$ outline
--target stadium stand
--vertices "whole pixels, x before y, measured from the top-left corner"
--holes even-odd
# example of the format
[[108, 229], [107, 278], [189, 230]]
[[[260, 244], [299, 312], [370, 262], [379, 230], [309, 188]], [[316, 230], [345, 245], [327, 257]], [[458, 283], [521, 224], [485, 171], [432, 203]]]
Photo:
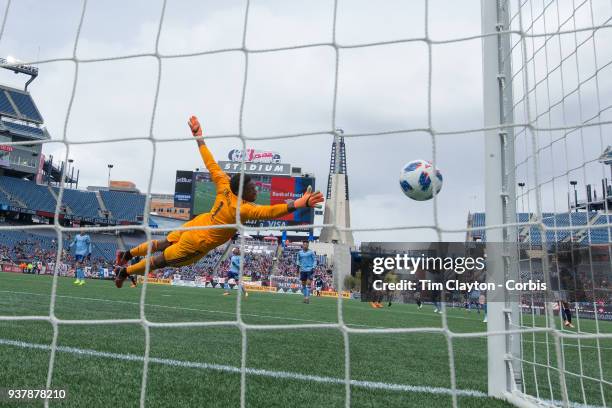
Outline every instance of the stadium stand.
[[11, 98], [17, 107], [22, 116], [30, 120], [42, 122], [42, 118], [32, 99], [32, 98], [29, 94], [16, 91], [12, 90], [7, 90]]
[[48, 236], [33, 234], [18, 230], [12, 230], [8, 231], [0, 231], [0, 251], [4, 260], [16, 263], [23, 261], [32, 262], [50, 262], [55, 260], [55, 251], [52, 238]]
[[[56, 259], [56, 237], [54, 231], [49, 231], [33, 233], [17, 230], [5, 230], [0, 232], [0, 246], [3, 254], [8, 254], [8, 259], [16, 263], [21, 261], [28, 260], [54, 262]], [[90, 234], [92, 241], [92, 258], [102, 261], [110, 265], [114, 260], [118, 246], [114, 237], [109, 237], [96, 234]], [[64, 248], [67, 252], [66, 257], [66, 261], [72, 261], [71, 251], [69, 245], [72, 240], [72, 236], [66, 235], [64, 238]]]
[[[610, 242], [610, 234], [607, 228], [599, 228], [595, 226], [606, 224], [612, 219], [612, 215], [608, 215], [597, 212], [574, 212], [570, 213], [542, 213], [542, 221], [545, 226], [558, 229], [546, 231], [546, 243], [576, 242], [586, 245], [591, 244], [606, 244]], [[542, 230], [536, 225], [519, 226], [519, 242], [529, 243], [533, 245], [542, 245]], [[468, 215], [468, 227], [475, 228], [484, 227], [486, 222], [484, 213], [476, 213]], [[468, 233], [468, 240], [486, 240], [486, 231], [477, 229]], [[518, 213], [517, 218], [519, 223], [536, 222], [534, 213]]]
[[21, 201], [26, 204], [29, 209], [48, 212], [55, 213], [56, 201], [46, 186], [37, 185], [37, 184], [30, 181], [20, 179], [11, 177], [2, 176], [0, 179], [0, 187], [9, 194], [16, 197]]
[[118, 245], [114, 242], [102, 242], [96, 241], [96, 239], [92, 237], [92, 257], [96, 258], [100, 258], [105, 260], [109, 262], [113, 262], [115, 257], [116, 252], [118, 249]]
[[145, 203], [145, 196], [141, 194], [135, 193], [112, 191], [99, 191], [105, 206], [112, 214], [115, 219], [124, 221], [137, 222], [139, 217], [143, 216]]
[[[253, 281], [262, 281], [264, 285], [274, 284], [286, 289], [290, 287], [299, 292], [300, 285], [296, 263], [296, 256], [299, 246], [290, 246], [281, 250], [275, 242], [248, 240], [249, 252], [244, 251], [244, 276]], [[51, 228], [26, 231], [17, 229], [7, 230], [0, 230], [0, 261], [14, 265], [34, 264], [34, 273], [53, 273], [57, 259], [57, 237], [55, 231]], [[160, 278], [179, 278], [184, 281], [194, 281], [198, 279], [207, 282], [217, 282], [226, 277], [229, 269], [230, 251], [236, 244], [235, 240], [216, 248], [195, 264], [178, 268], [167, 268], [157, 271], [149, 276]], [[108, 272], [112, 270], [116, 252], [119, 248], [119, 242], [116, 237], [104, 234], [90, 233], [92, 244], [92, 256], [88, 264], [87, 276], [97, 278], [99, 271], [105, 270], [105, 276], [112, 277]], [[69, 247], [73, 237], [72, 233], [63, 236], [64, 250], [58, 269], [60, 276], [73, 276], [75, 263], [74, 248]], [[333, 289], [333, 279], [327, 265], [327, 257], [319, 256], [314, 276], [323, 278], [324, 288]], [[281, 258], [273, 274], [277, 253], [281, 253]], [[131, 236], [134, 242], [139, 242], [142, 237]]]
[[[591, 243], [610, 243], [612, 239], [611, 234], [610, 228], [606, 227], [602, 227], [600, 228], [593, 228], [589, 229], [590, 237], [586, 237], [587, 241], [590, 239]], [[592, 226], [603, 225], [608, 224], [612, 222], [612, 215], [601, 214], [597, 214], [592, 220]]]
[[[72, 211], [74, 213], [84, 217], [100, 217], [101, 211], [95, 193], [68, 189], [64, 189], [62, 200], [62, 204], [67, 205]], [[59, 188], [53, 188], [54, 193], [59, 196]]]
[[4, 194], [4, 192], [0, 191], [0, 205], [11, 205], [11, 201], [9, 197]]
[[[0, 176], [0, 204], [19, 206], [24, 206], [31, 210], [54, 213], [56, 209], [56, 198], [59, 194], [59, 188], [45, 185], [39, 185], [34, 182], [13, 177]], [[137, 224], [143, 215], [145, 203], [145, 196], [141, 194], [112, 191], [101, 191], [100, 195], [104, 205], [112, 214], [108, 219]], [[103, 212], [95, 192], [82, 191], [68, 188], [64, 188], [62, 204], [66, 206], [70, 215], [82, 217], [99, 218], [104, 216]], [[156, 223], [150, 220], [150, 226], [157, 227]], [[12, 197], [14, 202], [10, 201]]]
[[7, 114], [12, 116], [16, 116], [16, 112], [14, 109], [7, 96], [4, 92], [0, 90], [0, 114]]
[[40, 138], [44, 137], [44, 131], [40, 128], [23, 124], [2, 120], [2, 125], [10, 131], [15, 133], [32, 137]]

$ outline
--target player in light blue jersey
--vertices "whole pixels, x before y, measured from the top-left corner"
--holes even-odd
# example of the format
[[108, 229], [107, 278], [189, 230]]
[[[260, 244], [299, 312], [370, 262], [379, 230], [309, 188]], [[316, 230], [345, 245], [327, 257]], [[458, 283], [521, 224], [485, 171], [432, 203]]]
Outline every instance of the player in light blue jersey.
[[84, 265], [84, 261], [91, 259], [92, 245], [90, 236], [85, 234], [81, 231], [78, 235], [75, 236], [69, 247], [72, 248], [74, 245], [75, 249], [76, 273], [75, 271], [76, 279], [73, 283], [77, 285], [81, 286], [85, 284]]
[[240, 282], [240, 264], [241, 260], [240, 255], [240, 250], [237, 246], [232, 249], [232, 254], [230, 260], [230, 269], [226, 278], [224, 286], [225, 291], [224, 296], [230, 295], [230, 285], [229, 281], [233, 279], [235, 283], [243, 293], [245, 297], [248, 297], [248, 293]]
[[467, 307], [468, 312], [470, 312], [472, 308], [472, 306], [475, 306], [477, 310], [478, 314], [480, 314], [480, 309], [481, 309], [479, 301], [480, 297], [480, 290], [474, 289], [473, 290], [469, 292]]
[[314, 270], [317, 265], [316, 255], [313, 250], [309, 250], [309, 245], [308, 241], [303, 241], [302, 248], [298, 253], [296, 258], [296, 262], [300, 272], [300, 279], [302, 283], [302, 292], [304, 295], [304, 303], [309, 303], [310, 293], [310, 286]]

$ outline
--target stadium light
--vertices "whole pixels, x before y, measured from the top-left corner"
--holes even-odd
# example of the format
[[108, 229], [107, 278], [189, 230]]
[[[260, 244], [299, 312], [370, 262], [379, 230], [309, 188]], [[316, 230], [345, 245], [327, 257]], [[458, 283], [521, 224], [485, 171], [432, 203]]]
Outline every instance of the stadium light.
[[18, 59], [10, 55], [5, 58], [0, 58], [0, 65], [1, 67], [12, 71], [17, 74], [18, 73], [22, 73], [30, 76], [31, 78], [27, 81], [23, 90], [27, 91], [28, 86], [38, 75], [38, 68], [21, 63]]
[[577, 181], [572, 180], [571, 182], [570, 180], [570, 185], [572, 185], [574, 189], [575, 207], [575, 211], [578, 212], [577, 192], [576, 185], [577, 185]]
[[111, 170], [114, 166], [113, 164], [107, 164], [108, 170], [108, 184], [107, 184], [110, 189]]
[[68, 163], [69, 163], [65, 177], [67, 176], [69, 179], [70, 187], [68, 188], [72, 188], [72, 183], [71, 170], [73, 175], [73, 167], [74, 159], [68, 159]]
[[525, 183], [523, 182], [519, 182], [518, 185], [521, 189], [521, 212], [525, 213], [524, 204], [524, 191]]

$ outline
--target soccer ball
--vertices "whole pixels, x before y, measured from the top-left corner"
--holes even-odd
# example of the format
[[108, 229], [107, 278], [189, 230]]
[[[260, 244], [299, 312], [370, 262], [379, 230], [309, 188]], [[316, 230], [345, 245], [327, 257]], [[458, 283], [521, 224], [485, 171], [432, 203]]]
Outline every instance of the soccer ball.
[[401, 188], [405, 195], [412, 199], [419, 201], [429, 200], [433, 197], [434, 191], [436, 195], [440, 192], [443, 182], [443, 178], [439, 170], [436, 170], [434, 177], [433, 165], [429, 162], [424, 160], [416, 160], [410, 162], [403, 166], [401, 170], [399, 182]]

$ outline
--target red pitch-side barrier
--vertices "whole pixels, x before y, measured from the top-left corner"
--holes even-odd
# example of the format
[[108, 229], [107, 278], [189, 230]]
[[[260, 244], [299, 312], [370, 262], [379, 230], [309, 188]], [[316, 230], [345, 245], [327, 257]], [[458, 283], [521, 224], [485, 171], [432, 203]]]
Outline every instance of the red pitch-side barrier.
[[5, 264], [0, 264], [0, 270], [4, 272], [19, 273], [21, 273], [22, 272], [20, 268], [18, 266], [11, 264], [3, 263]]

